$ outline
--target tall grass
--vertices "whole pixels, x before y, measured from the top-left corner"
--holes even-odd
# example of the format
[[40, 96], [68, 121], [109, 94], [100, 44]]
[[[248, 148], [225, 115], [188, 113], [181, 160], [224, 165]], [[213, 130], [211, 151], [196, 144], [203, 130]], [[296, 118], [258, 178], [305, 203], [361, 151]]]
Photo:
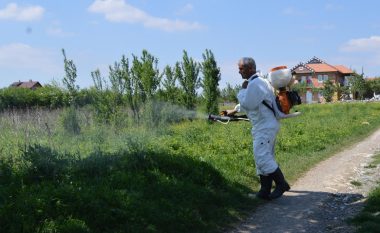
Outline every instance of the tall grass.
[[[110, 124], [99, 123], [88, 108], [77, 111], [77, 120], [81, 130], [79, 134], [71, 134], [63, 127], [61, 110], [51, 111], [39, 110], [3, 112], [0, 117], [0, 218], [0, 232], [216, 232], [241, 217], [246, 211], [255, 207], [257, 202], [248, 198], [247, 194], [256, 191], [258, 187], [252, 153], [251, 125], [247, 122], [234, 122], [227, 125], [213, 124], [194, 118], [187, 120], [187, 112], [179, 109], [177, 114], [167, 106], [151, 105], [153, 111], [141, 118], [138, 124], [129, 117], [128, 111], [119, 113], [120, 120]], [[319, 161], [329, 156], [335, 151], [367, 135], [380, 126], [380, 103], [348, 103], [343, 104], [309, 105], [299, 106], [298, 110], [303, 112], [303, 116], [282, 121], [282, 127], [277, 139], [276, 151], [278, 160], [288, 179], [294, 180], [302, 173]], [[190, 112], [191, 117], [198, 116]]]

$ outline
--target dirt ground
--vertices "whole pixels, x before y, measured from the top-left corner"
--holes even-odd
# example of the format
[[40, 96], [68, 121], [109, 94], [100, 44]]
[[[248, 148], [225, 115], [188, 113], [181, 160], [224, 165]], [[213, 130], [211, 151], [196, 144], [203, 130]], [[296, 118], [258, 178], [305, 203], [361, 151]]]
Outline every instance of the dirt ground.
[[272, 233], [277, 232], [285, 233], [306, 232], [310, 233], [323, 232], [341, 232], [347, 233], [355, 231], [354, 227], [347, 224], [345, 220], [355, 215], [362, 209], [365, 200], [368, 194], [373, 188], [379, 184], [380, 178], [380, 166], [368, 166], [373, 159], [373, 155], [380, 152], [380, 128], [369, 137], [326, 160], [320, 163], [295, 182], [291, 187], [290, 191], [285, 193], [283, 197], [275, 200], [269, 201], [259, 207], [243, 222], [228, 232], [234, 233], [259, 232]]

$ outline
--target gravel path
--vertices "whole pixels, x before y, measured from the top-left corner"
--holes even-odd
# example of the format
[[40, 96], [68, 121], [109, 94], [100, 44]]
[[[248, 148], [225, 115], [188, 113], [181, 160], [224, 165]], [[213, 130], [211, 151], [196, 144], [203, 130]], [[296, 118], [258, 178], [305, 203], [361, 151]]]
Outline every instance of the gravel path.
[[283, 233], [304, 232], [312, 233], [317, 232], [341, 232], [348, 233], [356, 230], [351, 226], [346, 224], [345, 219], [349, 218], [355, 215], [362, 209], [364, 201], [370, 190], [377, 185], [380, 180], [380, 167], [368, 166], [372, 160], [372, 156], [380, 151], [380, 128], [369, 137], [332, 157], [320, 163], [295, 182], [292, 186], [290, 191], [285, 193], [284, 196], [276, 200], [270, 201], [258, 207], [255, 212], [242, 223], [229, 232], [233, 233], [258, 232], [272, 233], [275, 232]]

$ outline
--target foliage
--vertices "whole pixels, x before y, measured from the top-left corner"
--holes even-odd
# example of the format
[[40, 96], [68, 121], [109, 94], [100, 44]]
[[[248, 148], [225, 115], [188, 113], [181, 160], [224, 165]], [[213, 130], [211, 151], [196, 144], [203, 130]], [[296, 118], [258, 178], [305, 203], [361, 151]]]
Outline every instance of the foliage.
[[64, 111], [61, 117], [62, 124], [65, 131], [69, 133], [70, 134], [80, 134], [81, 128], [80, 126], [76, 108], [74, 106], [70, 106], [70, 107], [65, 110], [67, 111]]
[[350, 91], [350, 90], [349, 86], [345, 86], [339, 83], [338, 82], [335, 86], [335, 90], [337, 93], [337, 99], [340, 100], [349, 99]]
[[183, 54], [183, 60], [180, 65], [177, 62], [175, 71], [176, 77], [179, 81], [184, 93], [183, 98], [183, 102], [185, 107], [190, 110], [194, 110], [195, 108], [197, 94], [196, 91], [199, 86], [200, 82], [199, 75], [200, 67], [198, 63], [192, 58], [188, 56], [187, 52], [184, 49]]
[[364, 74], [359, 74], [355, 72], [354, 73], [349, 80], [349, 83], [351, 91], [354, 97], [354, 99], [363, 99], [368, 87], [364, 79]]
[[133, 55], [133, 61], [131, 71], [134, 78], [138, 83], [135, 88], [138, 88], [138, 93], [140, 94], [141, 102], [144, 103], [148, 100], [152, 100], [153, 96], [158, 88], [161, 78], [157, 65], [159, 60], [145, 50], [143, 50], [142, 55], [139, 60], [138, 56]]
[[109, 122], [114, 111], [113, 103], [112, 98], [112, 93], [109, 91], [108, 84], [105, 79], [101, 76], [100, 70], [96, 70], [92, 72], [91, 71], [91, 75], [94, 83], [94, 88], [90, 88], [94, 93], [94, 97], [92, 107], [93, 105], [98, 122]]
[[220, 94], [218, 89], [220, 78], [221, 80], [220, 73], [220, 68], [218, 67], [213, 54], [211, 51], [206, 49], [205, 53], [203, 55], [203, 61], [201, 65], [203, 76], [203, 80], [202, 84], [203, 90], [203, 96], [206, 102], [206, 112], [213, 114], [217, 114], [219, 112], [218, 103], [218, 98]]
[[64, 64], [65, 76], [64, 76], [62, 81], [69, 93], [70, 98], [69, 103], [75, 106], [77, 105], [76, 101], [77, 93], [79, 90], [79, 86], [75, 84], [77, 76], [77, 70], [73, 60], [68, 60], [64, 49], [62, 49], [62, 53], [64, 57]]
[[380, 93], [380, 77], [377, 78], [372, 80], [368, 80], [367, 82], [371, 90], [371, 92], [378, 94]]
[[163, 81], [162, 83], [163, 89], [161, 90], [160, 91], [159, 95], [162, 96], [162, 99], [167, 102], [174, 104], [180, 104], [180, 97], [182, 93], [181, 93], [180, 89], [176, 86], [177, 76], [176, 74], [175, 76], [175, 68], [171, 68], [168, 64], [164, 69]]
[[351, 223], [352, 223], [358, 227], [358, 232], [367, 233], [376, 232], [380, 232], [380, 214], [379, 216], [380, 210], [380, 187], [379, 187], [373, 191], [370, 195], [366, 202], [364, 209], [360, 214], [353, 219], [352, 219]]
[[227, 83], [226, 87], [221, 90], [220, 93], [221, 93], [220, 96], [224, 102], [228, 101], [229, 102], [237, 103], [238, 101], [237, 96], [238, 92], [241, 88], [241, 86], [240, 85], [236, 85], [234, 88], [230, 83]]
[[307, 82], [301, 83], [303, 82], [299, 82], [291, 86], [291, 89], [298, 92], [299, 94], [303, 94], [307, 92], [307, 90], [311, 90], [311, 92], [315, 93], [320, 92], [320, 88], [318, 88], [306, 83]]
[[125, 88], [125, 94], [124, 98], [125, 98], [128, 105], [131, 109], [133, 113], [134, 119], [139, 119], [140, 115], [139, 116], [140, 109], [140, 105], [142, 97], [141, 90], [141, 85], [136, 74], [135, 75], [136, 71], [132, 71], [137, 68], [134, 68], [130, 69], [129, 64], [129, 60], [124, 56], [122, 56], [122, 58], [120, 62], [120, 64], [115, 63], [115, 71], [119, 72], [120, 73], [120, 77], [124, 80]]
[[331, 102], [332, 100], [332, 98], [335, 92], [335, 86], [332, 82], [331, 80], [328, 80], [324, 82], [324, 87], [323, 87], [321, 92], [326, 102]]
[[[62, 114], [61, 110], [50, 111], [6, 112], [0, 114], [0, 188], [0, 232], [62, 232], [66, 231], [79, 232], [217, 232], [244, 215], [248, 208], [252, 210], [257, 202], [248, 198], [248, 193], [257, 191], [259, 184], [252, 158], [252, 142], [249, 123], [237, 122], [226, 125], [207, 123], [205, 119], [189, 121], [165, 115], [174, 112], [187, 113], [182, 107], [171, 111], [171, 105], [153, 104], [155, 114], [160, 115], [157, 119], [171, 119], [177, 124], [169, 125], [161, 121], [155, 128], [148, 124], [132, 125], [124, 124], [118, 125], [93, 123], [91, 114], [79, 108], [78, 120], [81, 134], [68, 134], [57, 122]], [[301, 105], [294, 107], [303, 114], [296, 118], [283, 120], [276, 146], [276, 158], [287, 178], [292, 181], [320, 161], [325, 159], [336, 151], [365, 136], [380, 126], [380, 106], [378, 102], [316, 105]]]

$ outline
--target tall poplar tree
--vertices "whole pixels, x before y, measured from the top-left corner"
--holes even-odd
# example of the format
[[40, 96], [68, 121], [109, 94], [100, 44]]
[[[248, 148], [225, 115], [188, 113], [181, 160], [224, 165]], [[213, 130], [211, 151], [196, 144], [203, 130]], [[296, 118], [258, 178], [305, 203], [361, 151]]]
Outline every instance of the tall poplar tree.
[[203, 53], [203, 61], [201, 65], [202, 69], [203, 77], [202, 88], [203, 86], [203, 96], [206, 102], [206, 111], [209, 113], [215, 114], [219, 112], [218, 99], [220, 95], [218, 88], [220, 79], [221, 79], [220, 68], [218, 67], [213, 54], [210, 50], [206, 49], [205, 53]]
[[199, 86], [200, 82], [199, 76], [200, 66], [194, 59], [189, 57], [186, 51], [184, 49], [183, 54], [183, 60], [181, 64], [181, 70], [182, 75], [177, 76], [182, 88], [184, 92], [183, 97], [183, 101], [186, 108], [191, 110], [195, 109], [196, 101], [197, 94], [196, 91]]

